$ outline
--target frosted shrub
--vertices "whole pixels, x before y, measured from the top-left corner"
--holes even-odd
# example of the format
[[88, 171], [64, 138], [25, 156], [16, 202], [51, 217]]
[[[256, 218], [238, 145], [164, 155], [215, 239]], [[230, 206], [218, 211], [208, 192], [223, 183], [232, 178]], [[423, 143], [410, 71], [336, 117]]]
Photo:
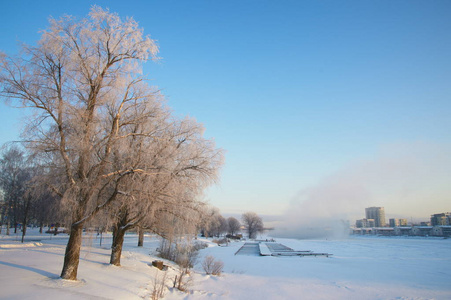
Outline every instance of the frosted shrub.
[[175, 276], [173, 283], [173, 287], [183, 292], [187, 292], [189, 291], [189, 287], [193, 284], [193, 279], [190, 275], [190, 269], [182, 266], [183, 265], [179, 265], [178, 275]]
[[157, 300], [163, 298], [164, 298], [165, 293], [166, 289], [166, 278], [167, 274], [165, 271], [162, 276], [159, 276], [158, 272], [157, 272], [154, 278], [152, 285], [152, 291], [150, 297], [151, 300]]
[[216, 259], [212, 256], [206, 256], [203, 262], [202, 261], [202, 266], [207, 275], [212, 275], [219, 276], [222, 272], [224, 265], [224, 263], [223, 262], [219, 260], [214, 260]]
[[196, 251], [204, 249], [208, 247], [208, 244], [204, 242], [195, 241], [193, 245], [193, 249]]
[[223, 245], [228, 245], [229, 241], [227, 238], [223, 238], [221, 239], [213, 239], [212, 242], [217, 244], [218, 246]]
[[187, 292], [189, 287], [192, 285], [192, 280], [193, 280], [190, 276], [190, 270], [196, 262], [198, 254], [198, 250], [207, 247], [207, 243], [192, 243], [194, 244], [187, 243], [182, 240], [172, 241], [166, 239], [162, 239], [160, 246], [158, 250], [160, 257], [168, 259], [174, 261], [178, 266], [178, 273], [175, 277], [173, 281], [173, 287], [181, 291]]
[[160, 246], [157, 250], [160, 257], [173, 261], [179, 265], [190, 268], [195, 264], [197, 260], [198, 251], [209, 246], [205, 243], [201, 242], [196, 242], [192, 244], [182, 242], [176, 243], [166, 239], [161, 239]]

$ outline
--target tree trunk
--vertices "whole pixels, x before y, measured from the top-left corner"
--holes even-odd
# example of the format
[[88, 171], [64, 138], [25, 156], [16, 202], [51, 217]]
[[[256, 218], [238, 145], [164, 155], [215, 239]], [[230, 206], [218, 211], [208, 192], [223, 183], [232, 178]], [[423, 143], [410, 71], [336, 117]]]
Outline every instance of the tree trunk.
[[113, 233], [112, 252], [111, 251], [110, 264], [112, 264], [118, 266], [120, 266], [120, 262], [122, 249], [124, 240], [124, 236], [126, 231], [120, 227], [118, 227]]
[[28, 225], [24, 222], [23, 226], [22, 233], [21, 243], [24, 243], [24, 238], [26, 234], [27, 226]]
[[140, 225], [138, 228], [138, 247], [143, 247], [144, 237], [144, 230]]
[[77, 274], [79, 262], [80, 252], [82, 241], [82, 235], [83, 227], [82, 223], [77, 225], [72, 225], [71, 228], [69, 240], [66, 248], [64, 260], [63, 269], [61, 275], [61, 279], [73, 280], [77, 280]]
[[26, 234], [27, 229], [28, 217], [30, 206], [31, 200], [28, 196], [27, 198], [25, 208], [23, 221], [22, 238], [21, 242], [24, 243], [24, 238]]
[[43, 225], [44, 227], [43, 222], [41, 222], [40, 225], [39, 233], [42, 234], [43, 232]]
[[9, 218], [6, 225], [7, 225], [6, 231], [6, 235], [10, 236], [8, 235], [10, 235], [10, 223]]
[[99, 243], [100, 247], [102, 246], [103, 234], [103, 227], [99, 227], [98, 230], [98, 234], [97, 232], [98, 237], [100, 234], [100, 239]]

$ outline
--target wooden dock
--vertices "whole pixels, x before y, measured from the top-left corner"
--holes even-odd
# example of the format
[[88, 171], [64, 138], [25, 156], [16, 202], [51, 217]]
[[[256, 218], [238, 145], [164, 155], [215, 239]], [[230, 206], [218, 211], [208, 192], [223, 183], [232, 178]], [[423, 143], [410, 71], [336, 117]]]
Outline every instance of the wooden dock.
[[256, 256], [254, 255], [267, 256], [324, 256], [328, 257], [333, 254], [327, 253], [317, 253], [310, 250], [294, 250], [282, 244], [274, 242], [267, 242], [259, 241], [257, 242], [246, 242], [234, 255], [249, 255]]

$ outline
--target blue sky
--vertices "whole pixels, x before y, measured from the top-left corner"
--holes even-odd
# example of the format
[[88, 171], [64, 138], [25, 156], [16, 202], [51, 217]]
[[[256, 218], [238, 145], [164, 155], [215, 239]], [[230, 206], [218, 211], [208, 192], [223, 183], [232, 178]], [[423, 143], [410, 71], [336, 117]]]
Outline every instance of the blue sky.
[[[325, 1], [185, 1], [1, 1], [0, 18], [0, 49], [9, 54], [18, 52], [17, 40], [32, 44], [39, 39], [39, 30], [46, 28], [48, 16], [58, 17], [64, 14], [85, 16], [94, 3], [124, 16], [132, 16], [159, 44], [161, 61], [145, 65], [145, 72], [155, 85], [160, 86], [175, 114], [192, 116], [205, 125], [207, 136], [216, 138], [217, 146], [226, 149], [226, 161], [220, 185], [209, 190], [206, 197], [224, 213], [239, 213], [250, 210], [263, 214], [283, 214], [312, 200], [298, 196], [316, 197], [304, 191], [330, 190], [331, 178], [348, 178], [347, 184], [363, 186], [367, 191], [352, 206], [363, 214], [366, 205], [385, 206], [388, 214], [420, 216], [450, 210], [449, 201], [451, 190], [447, 185], [451, 177], [451, 163], [443, 153], [451, 153], [451, 1]], [[1, 104], [0, 143], [16, 139], [19, 135], [21, 112]], [[398, 174], [406, 180], [393, 179], [389, 183], [366, 176], [372, 172], [381, 178], [391, 178], [394, 162], [407, 158], [406, 162], [416, 171]], [[343, 204], [334, 194], [320, 192], [326, 203]], [[425, 160], [432, 169], [427, 180], [422, 180]], [[349, 198], [357, 194], [351, 188], [340, 197]], [[416, 200], [409, 200], [409, 195], [422, 195]], [[388, 166], [380, 171], [379, 165]]]

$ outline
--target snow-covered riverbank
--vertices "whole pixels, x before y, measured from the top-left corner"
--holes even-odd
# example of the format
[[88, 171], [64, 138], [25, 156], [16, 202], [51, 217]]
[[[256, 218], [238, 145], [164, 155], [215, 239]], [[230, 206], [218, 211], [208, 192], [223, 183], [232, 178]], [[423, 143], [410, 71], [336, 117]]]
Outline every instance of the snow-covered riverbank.
[[[193, 281], [188, 294], [171, 289], [167, 291], [165, 299], [370, 299], [451, 299], [451, 239], [421, 238], [352, 237], [342, 240], [310, 240], [276, 239], [292, 249], [332, 253], [333, 257], [283, 257], [234, 255], [243, 242], [233, 242], [223, 247], [213, 245], [200, 251], [198, 263], [192, 274]], [[74, 282], [58, 279], [62, 264], [67, 235], [49, 236], [31, 231], [23, 248], [14, 236], [7, 237], [2, 235], [0, 240], [0, 280], [2, 284], [0, 299], [148, 299], [152, 290], [155, 276], [161, 277], [165, 273], [147, 265], [156, 258], [155, 249], [158, 245], [158, 239], [146, 236], [144, 248], [137, 248], [137, 236], [126, 235], [121, 268], [108, 265], [110, 236], [104, 237], [101, 248], [99, 236], [85, 237], [78, 274], [79, 282]], [[209, 254], [224, 262], [224, 273], [218, 277], [205, 275], [200, 263]], [[170, 267], [167, 273], [168, 285], [177, 272]]]

